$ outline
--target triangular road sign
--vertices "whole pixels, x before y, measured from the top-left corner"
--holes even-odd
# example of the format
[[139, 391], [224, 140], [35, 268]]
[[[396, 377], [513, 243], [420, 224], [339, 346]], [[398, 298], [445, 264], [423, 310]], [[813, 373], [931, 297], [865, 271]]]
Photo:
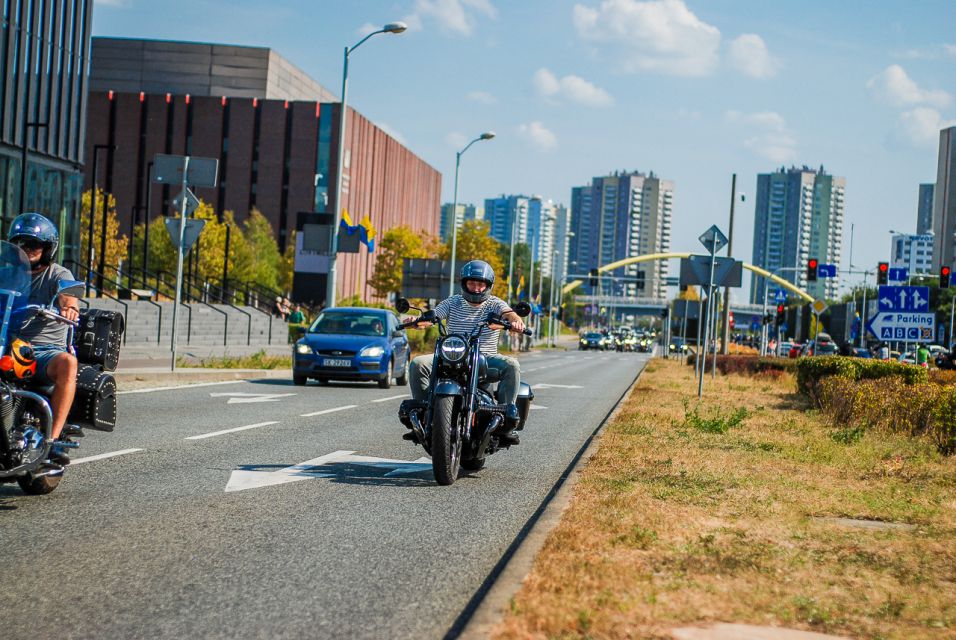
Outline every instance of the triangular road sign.
[[[188, 252], [191, 247], [196, 241], [205, 225], [206, 221], [202, 219], [187, 219], [185, 231], [183, 238], [184, 244], [183, 252]], [[179, 248], [180, 232], [180, 218], [167, 217], [163, 220], [171, 238], [173, 246]]]

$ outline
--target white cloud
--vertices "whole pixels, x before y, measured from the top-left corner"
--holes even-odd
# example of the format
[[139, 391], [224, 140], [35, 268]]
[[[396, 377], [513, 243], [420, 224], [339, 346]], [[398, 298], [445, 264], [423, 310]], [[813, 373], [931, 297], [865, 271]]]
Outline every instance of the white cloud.
[[779, 114], [775, 112], [757, 112], [748, 114], [737, 111], [728, 111], [725, 115], [726, 122], [744, 127], [743, 145], [759, 156], [764, 157], [776, 163], [780, 163], [793, 160], [796, 156], [797, 141], [787, 127], [785, 119]]
[[928, 107], [918, 107], [911, 110], [906, 111], [901, 114], [897, 136], [907, 143], [915, 147], [934, 149], [938, 147], [940, 129], [956, 126], [956, 120], [944, 120], [938, 110]]
[[945, 53], [950, 56], [956, 57], [956, 44], [944, 44], [942, 46]]
[[532, 81], [539, 95], [551, 99], [563, 98], [570, 101], [587, 106], [598, 107], [612, 106], [614, 100], [607, 92], [578, 76], [568, 75], [558, 79], [548, 68], [540, 68], [533, 76]]
[[888, 67], [879, 74], [868, 81], [866, 86], [877, 98], [897, 107], [909, 107], [920, 104], [939, 107], [950, 105], [952, 98], [947, 92], [940, 90], [923, 90], [910, 78], [902, 67], [894, 64]]
[[498, 103], [498, 99], [492, 94], [482, 91], [473, 91], [466, 94], [466, 99], [486, 105], [494, 105]]
[[94, 4], [97, 6], [106, 7], [120, 8], [124, 8], [128, 6], [128, 0], [94, 0]]
[[442, 31], [468, 36], [473, 32], [477, 20], [475, 14], [482, 14], [489, 19], [496, 19], [498, 15], [496, 7], [488, 0], [416, 0], [414, 12], [404, 19], [410, 30], [419, 30], [423, 28], [424, 19], [434, 20]]
[[371, 23], [366, 22], [357, 29], [358, 34], [363, 37], [368, 35], [380, 29], [382, 25], [375, 25]]
[[927, 59], [934, 60], [943, 57], [952, 56], [956, 57], [956, 45], [950, 44], [943, 44], [939, 45], [934, 45], [927, 47], [896, 50], [890, 52], [892, 56], [904, 59]]
[[573, 21], [579, 35], [584, 40], [600, 44], [608, 44], [616, 49], [615, 56], [620, 59], [625, 71], [634, 72], [647, 71], [684, 76], [703, 76], [712, 73], [717, 65], [721, 34], [717, 28], [702, 21], [680, 0], [603, 0], [597, 9], [578, 4], [573, 8]]
[[467, 144], [469, 140], [465, 135], [459, 132], [450, 132], [445, 137], [445, 142], [450, 146], [457, 150], [459, 150]]
[[755, 34], [744, 34], [730, 42], [729, 48], [730, 63], [740, 72], [755, 78], [762, 79], [773, 77], [779, 69], [781, 63], [770, 54], [762, 38]]
[[557, 139], [554, 133], [548, 129], [539, 121], [533, 121], [529, 123], [519, 125], [518, 130], [518, 134], [532, 144], [541, 151], [546, 152], [553, 150], [557, 145]]

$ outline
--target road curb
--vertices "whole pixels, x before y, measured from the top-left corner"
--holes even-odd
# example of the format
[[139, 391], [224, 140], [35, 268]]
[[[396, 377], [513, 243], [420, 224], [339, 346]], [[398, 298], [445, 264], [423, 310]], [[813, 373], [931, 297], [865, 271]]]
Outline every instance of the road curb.
[[511, 600], [521, 587], [532, 568], [534, 560], [542, 548], [547, 538], [559, 523], [572, 498], [573, 491], [580, 477], [579, 469], [586, 465], [597, 451], [601, 434], [609, 423], [614, 420], [633, 391], [651, 358], [647, 362], [602, 421], [583, 444], [578, 453], [562, 474], [538, 510], [531, 517], [523, 530], [502, 557], [503, 565], [495, 567], [490, 575], [493, 579], [489, 586], [482, 585], [445, 636], [445, 640], [484, 640], [490, 637], [491, 632], [502, 620]]

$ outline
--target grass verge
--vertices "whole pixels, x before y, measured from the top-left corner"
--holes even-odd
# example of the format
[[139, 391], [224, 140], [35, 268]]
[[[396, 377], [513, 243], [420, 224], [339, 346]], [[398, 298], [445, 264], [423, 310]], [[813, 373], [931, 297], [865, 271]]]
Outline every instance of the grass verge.
[[[774, 625], [866, 638], [952, 638], [956, 632], [956, 458], [940, 456], [930, 441], [870, 430], [844, 439], [798, 396], [792, 376], [723, 376], [707, 381], [704, 402], [697, 404], [692, 368], [654, 359], [619, 414], [603, 433], [598, 450], [583, 473], [560, 524], [551, 534], [493, 638], [669, 638], [669, 628], [711, 621]], [[836, 517], [913, 525], [885, 530], [844, 526]]]
[[177, 366], [188, 368], [240, 369], [292, 369], [292, 355], [269, 355], [262, 350], [250, 355], [244, 356], [237, 356], [211, 357], [198, 360], [181, 356], [177, 357]]

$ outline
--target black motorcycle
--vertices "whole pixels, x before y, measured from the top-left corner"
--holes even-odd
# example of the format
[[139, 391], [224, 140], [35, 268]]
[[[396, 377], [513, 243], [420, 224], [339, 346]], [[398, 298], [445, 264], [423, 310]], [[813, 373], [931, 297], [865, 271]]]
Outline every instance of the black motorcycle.
[[[412, 433], [412, 440], [423, 447], [432, 458], [435, 480], [440, 485], [453, 485], [461, 468], [470, 471], [480, 470], [485, 464], [487, 456], [509, 446], [501, 438], [509, 429], [505, 417], [507, 405], [497, 404], [493, 395], [496, 379], [494, 370], [489, 370], [487, 359], [479, 350], [481, 332], [490, 325], [499, 325], [510, 332], [511, 323], [493, 314], [468, 334], [448, 334], [444, 324], [432, 311], [424, 312], [400, 298], [395, 307], [401, 314], [413, 309], [420, 312], [420, 317], [401, 325], [402, 329], [413, 327], [423, 321], [438, 323], [439, 337], [436, 343], [427, 395], [424, 401], [404, 400], [399, 409], [399, 419]], [[521, 381], [516, 403], [519, 414], [518, 430], [523, 429], [534, 396], [529, 385]], [[524, 318], [530, 313], [530, 306], [524, 302], [514, 305], [513, 311]], [[530, 335], [532, 331], [525, 329], [523, 334]]]
[[[28, 304], [31, 282], [29, 263], [23, 253], [15, 245], [0, 241], [0, 311], [2, 319], [0, 326], [0, 482], [17, 482], [25, 493], [37, 495], [49, 493], [57, 487], [63, 474], [63, 467], [49, 461], [52, 445], [52, 411], [48, 398], [41, 389], [32, 388], [31, 383], [37, 367], [32, 346], [16, 336], [16, 331], [34, 318], [42, 317], [69, 325], [68, 342], [72, 345], [72, 333], [76, 323], [59, 315], [49, 307]], [[81, 297], [86, 285], [79, 281], [64, 280], [59, 283], [58, 295]]]

